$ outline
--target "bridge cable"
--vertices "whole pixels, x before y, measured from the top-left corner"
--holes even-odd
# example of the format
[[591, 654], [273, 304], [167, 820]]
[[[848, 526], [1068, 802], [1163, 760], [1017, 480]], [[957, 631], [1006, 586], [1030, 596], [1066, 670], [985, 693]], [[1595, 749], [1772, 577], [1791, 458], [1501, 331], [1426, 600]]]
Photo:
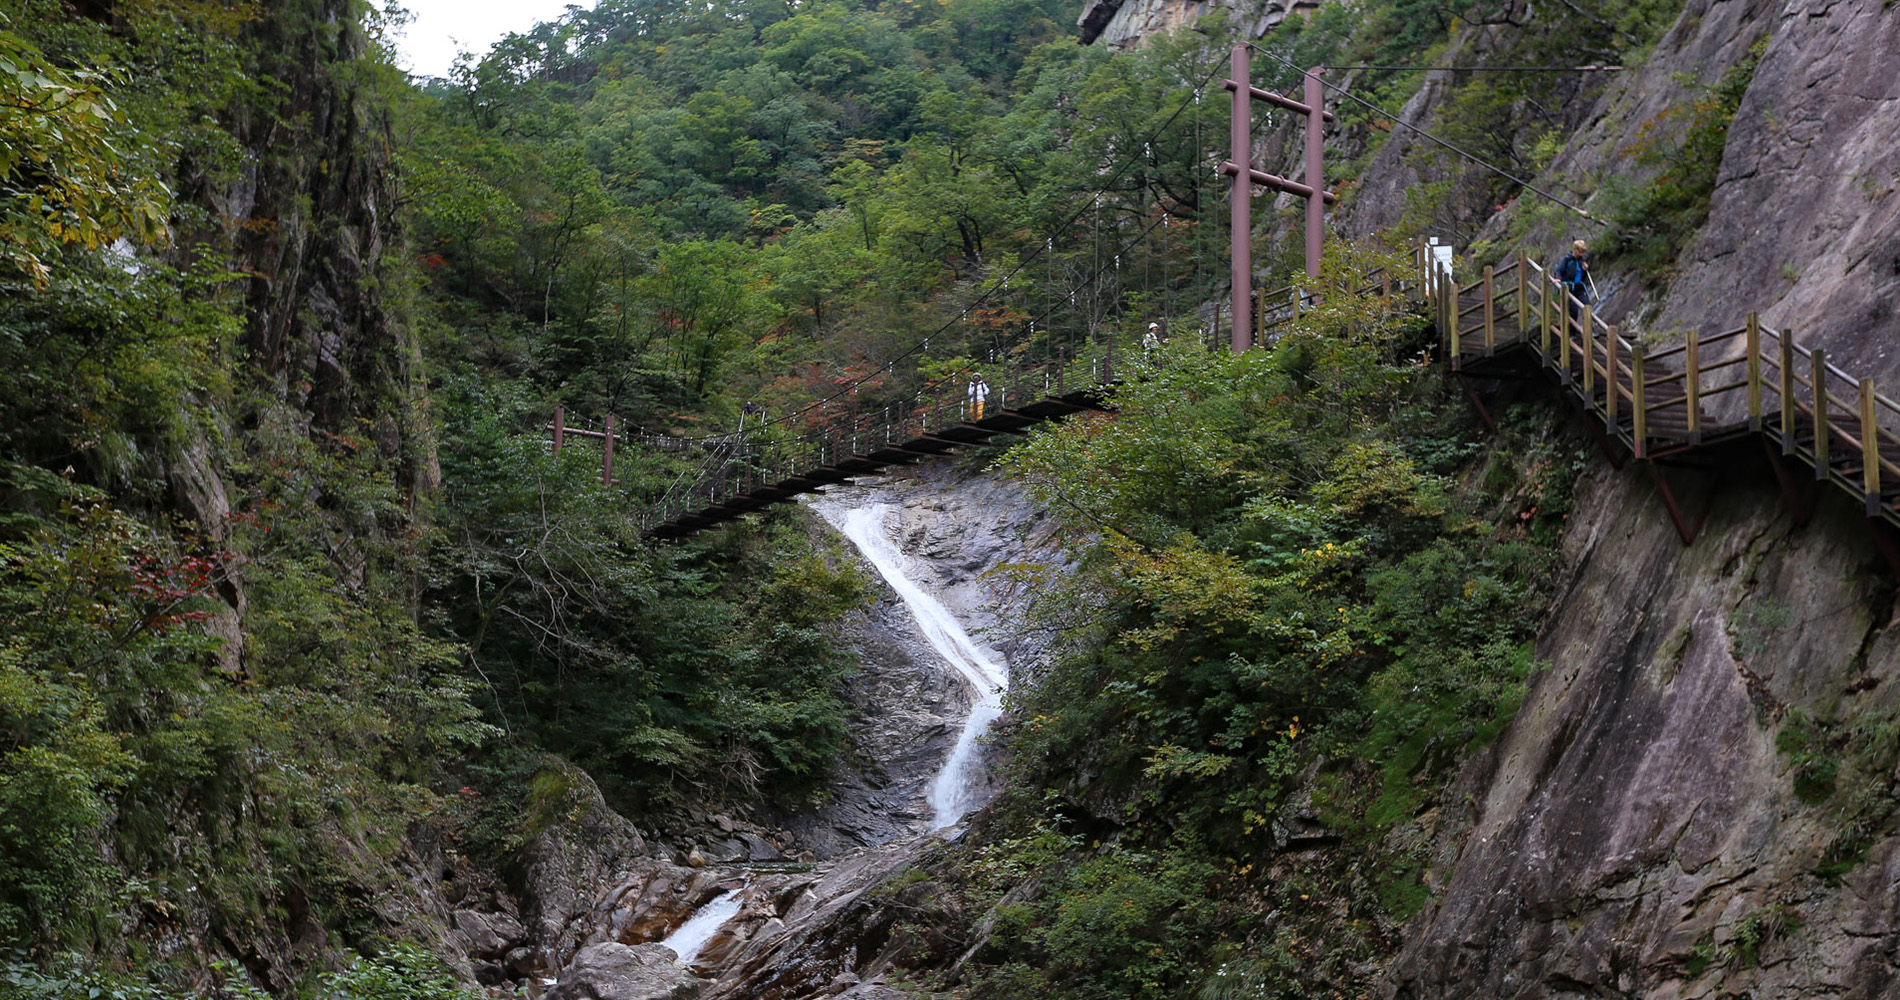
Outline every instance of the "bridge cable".
[[[1345, 88], [1321, 77], [1321, 83], [1325, 87], [1406, 129], [1552, 202], [1593, 221], [1602, 221], [1587, 210], [1558, 197], [1458, 146], [1404, 120], [1399, 116], [1360, 97]], [[1247, 42], [1248, 47], [1305, 76], [1305, 71], [1287, 59], [1252, 42]], [[1439, 67], [1448, 71], [1456, 71], [1457, 67]]]
[[[1175, 110], [1148, 134], [1141, 143], [1145, 152], [1169, 128], [1191, 104], [1198, 106], [1198, 94], [1222, 68], [1222, 61], [1214, 60], [1207, 71]], [[783, 426], [793, 418], [810, 413], [854, 392], [860, 386], [878, 373], [874, 371], [848, 381], [830, 395], [809, 403], [790, 413], [763, 421], [757, 426], [761, 429], [776, 423]], [[1094, 198], [1111, 191], [1126, 174], [1134, 161], [1132, 157], [1115, 170], [1055, 231], [1067, 229], [1088, 210]], [[879, 367], [891, 372], [895, 362], [912, 356], [927, 348], [930, 339], [950, 329], [959, 319], [946, 321], [906, 350], [890, 357]], [[1039, 244], [1009, 272], [1003, 276], [1000, 287], [1006, 292], [1010, 277], [1023, 272], [1045, 249]], [[992, 282], [979, 296], [962, 308], [961, 314], [992, 299], [1000, 289], [996, 282]], [[694, 471], [693, 485], [706, 478], [717, 464], [711, 455]], [[680, 441], [704, 441], [731, 437], [730, 432], [692, 436], [677, 436]], [[674, 482], [654, 503], [663, 504], [675, 494], [680, 476]], [[1165, 205], [1162, 226], [1166, 229], [1167, 215]], [[1154, 230], [1151, 224], [1141, 235]]]
[[[875, 372], [850, 380], [837, 391], [780, 417], [761, 422], [762, 426], [803, 414], [846, 395], [873, 376]], [[912, 356], [924, 348], [930, 339], [942, 334], [958, 322], [955, 318], [942, 324], [906, 350], [886, 359], [886, 364]], [[1157, 138], [1196, 100], [1191, 93], [1144, 141], [1144, 146]], [[1002, 278], [1005, 286], [1009, 278], [1022, 273], [1044, 252], [1044, 246], [1038, 245]], [[1126, 175], [1133, 162], [1132, 158], [1112, 173], [1095, 191], [1094, 195], [1112, 192], [1114, 185]], [[1090, 210], [1092, 197], [1082, 199], [1082, 205], [1069, 215], [1053, 232], [1065, 231]], [[965, 310], [992, 300], [1000, 287], [993, 281], [984, 292], [965, 306]], [[1203, 88], [1221, 69], [1222, 63], [1216, 60], [1196, 86], [1196, 90]], [[694, 436], [678, 436], [680, 441], [698, 441], [727, 436], [723, 434], [707, 434]]]

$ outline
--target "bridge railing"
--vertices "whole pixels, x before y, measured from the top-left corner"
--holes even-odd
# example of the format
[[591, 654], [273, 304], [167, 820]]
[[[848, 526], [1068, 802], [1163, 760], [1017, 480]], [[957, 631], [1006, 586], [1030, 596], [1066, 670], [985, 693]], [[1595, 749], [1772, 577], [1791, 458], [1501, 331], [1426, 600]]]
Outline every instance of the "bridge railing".
[[[1042, 399], [1098, 392], [1116, 380], [1118, 364], [1127, 364], [1132, 351], [1117, 336], [1103, 335], [1073, 349], [1059, 348], [1054, 358], [1022, 366], [984, 365], [877, 406], [854, 406], [841, 402], [818, 415], [819, 426], [796, 433], [783, 424], [755, 426], [701, 441], [707, 452], [696, 475], [659, 498], [641, 517], [643, 528], [650, 529], [744, 495], [849, 463], [977, 419], [969, 378], [981, 374], [989, 388], [983, 415], [995, 416]], [[611, 479], [612, 442], [630, 443], [640, 439], [612, 429], [613, 417], [605, 418], [602, 431], [562, 426], [566, 414], [558, 412], [551, 426], [557, 442], [564, 436], [589, 437], [603, 441], [603, 477]]]
[[1441, 276], [1432, 297], [1454, 371], [1466, 366], [1466, 359], [1522, 344], [1572, 393], [1608, 437], [1621, 441], [1638, 460], [1666, 457], [1719, 438], [1754, 432], [1765, 434], [1783, 455], [1809, 463], [1817, 481], [1831, 481], [1860, 498], [1867, 514], [1900, 521], [1900, 403], [1877, 390], [1873, 379], [1849, 373], [1827, 359], [1824, 349], [1799, 344], [1792, 331], [1770, 329], [1751, 311], [1740, 326], [1713, 333], [1689, 330], [1678, 343], [1663, 347], [1628, 338], [1555, 282], [1549, 272], [1519, 252], [1501, 267], [1485, 267], [1479, 280], [1460, 286]]

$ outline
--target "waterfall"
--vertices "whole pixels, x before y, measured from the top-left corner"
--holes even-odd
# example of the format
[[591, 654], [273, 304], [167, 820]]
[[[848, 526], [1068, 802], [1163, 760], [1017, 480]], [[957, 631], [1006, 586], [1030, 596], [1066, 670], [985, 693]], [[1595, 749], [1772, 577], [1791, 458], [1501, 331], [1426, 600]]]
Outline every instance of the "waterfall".
[[884, 530], [887, 504], [873, 503], [851, 509], [821, 502], [812, 506], [854, 544], [903, 601], [931, 646], [970, 686], [976, 697], [953, 749], [929, 791], [933, 830], [952, 826], [973, 806], [970, 774], [976, 759], [976, 741], [1002, 712], [1001, 698], [1009, 683], [1006, 666], [981, 650], [943, 604], [904, 573], [908, 561]]
[[695, 912], [692, 917], [666, 937], [661, 943], [677, 952], [679, 964], [691, 965], [714, 934], [741, 909], [743, 889], [729, 891]]

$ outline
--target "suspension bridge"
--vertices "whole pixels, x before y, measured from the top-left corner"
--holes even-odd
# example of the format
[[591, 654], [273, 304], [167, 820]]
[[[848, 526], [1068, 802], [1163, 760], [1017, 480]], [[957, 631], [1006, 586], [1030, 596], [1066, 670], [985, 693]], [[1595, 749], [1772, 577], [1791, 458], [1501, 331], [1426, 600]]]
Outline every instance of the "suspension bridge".
[[[1203, 266], [1198, 257], [1220, 257], [1220, 249], [1198, 234], [1211, 217], [1197, 179], [1193, 220], [1180, 216], [1181, 205], [1147, 204], [1133, 227], [1128, 210], [1103, 223], [1103, 197], [1131, 167], [1119, 164], [1102, 187], [1029, 257], [962, 311], [989, 303], [1028, 316], [1015, 343], [997, 345], [1012, 362], [982, 366], [981, 377], [995, 382], [980, 400], [967, 387], [977, 371], [968, 367], [903, 396], [864, 407], [841, 395], [800, 410], [807, 427], [794, 434], [788, 421], [697, 439], [626, 435], [608, 417], [600, 431], [566, 427], [559, 412], [550, 427], [557, 453], [568, 434], [601, 440], [604, 478], [611, 483], [614, 442], [702, 452], [699, 468], [640, 514], [641, 526], [653, 538], [681, 538], [848, 480], [1022, 434], [1036, 424], [1111, 407], [1116, 386], [1144, 352], [1127, 329], [1154, 299], [1131, 295], [1129, 270], [1163, 258], [1163, 294], [1179, 293], [1193, 302], [1185, 324], [1175, 308], [1162, 308], [1158, 325], [1192, 327], [1215, 350], [1223, 339], [1237, 352], [1271, 342], [1318, 288], [1320, 244], [1325, 203], [1318, 136], [1325, 120], [1319, 69], [1306, 70], [1301, 101], [1260, 90], [1248, 79], [1250, 44], [1236, 47], [1225, 89], [1233, 96], [1229, 157], [1205, 172], [1232, 178], [1225, 266]], [[1709, 510], [1690, 516], [1663, 468], [1718, 468], [1742, 442], [1756, 441], [1800, 522], [1809, 517], [1822, 485], [1846, 491], [1874, 521], [1900, 526], [1900, 404], [1877, 390], [1871, 379], [1840, 369], [1788, 330], [1770, 329], [1751, 312], [1738, 326], [1656, 346], [1628, 336], [1568, 293], [1521, 249], [1456, 281], [1441, 248], [1415, 246], [1410, 273], [1370, 272], [1358, 294], [1379, 295], [1425, 312], [1437, 337], [1437, 356], [1489, 425], [1498, 387], [1544, 378], [1576, 406], [1586, 429], [1617, 468], [1632, 460], [1647, 468], [1685, 546], [1699, 534]], [[1251, 190], [1257, 185], [1305, 200], [1307, 288], [1253, 289]], [[1292, 111], [1305, 120], [1305, 182], [1285, 180], [1252, 167], [1248, 109], [1257, 100]], [[1049, 261], [1047, 278], [1031, 291], [1019, 279], [1012, 307], [1010, 275], [1027, 276], [1038, 258]], [[1076, 263], [1090, 246], [1091, 262], [1057, 279], [1058, 239]], [[1184, 283], [1165, 272], [1187, 243], [1194, 276]], [[1900, 553], [1885, 530], [1874, 535], [1890, 562], [1900, 569]], [[1186, 100], [1143, 145], [1144, 153], [1188, 106]], [[1224, 309], [1215, 283], [1198, 277], [1228, 273]], [[1193, 89], [1196, 108], [1212, 74]], [[1036, 310], [1020, 310], [1025, 295], [1037, 297]]]

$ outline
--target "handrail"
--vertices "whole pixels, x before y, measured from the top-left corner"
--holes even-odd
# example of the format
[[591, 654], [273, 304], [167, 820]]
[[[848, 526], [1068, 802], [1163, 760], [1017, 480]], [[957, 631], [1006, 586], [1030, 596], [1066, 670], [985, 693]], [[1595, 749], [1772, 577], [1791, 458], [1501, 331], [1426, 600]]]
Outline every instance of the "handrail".
[[[1752, 312], [1745, 323], [1704, 336], [1691, 330], [1682, 342], [1650, 351], [1550, 279], [1551, 271], [1518, 249], [1482, 271], [1482, 280], [1444, 285], [1457, 299], [1443, 306], [1454, 356], [1490, 355], [1497, 347], [1493, 324], [1502, 325], [1508, 346], [1523, 345], [1587, 412], [1601, 416], [1605, 447], [1620, 439], [1638, 459], [1649, 458], [1654, 416], [1668, 415], [1660, 440], [1699, 445], [1707, 433], [1760, 432], [1779, 442], [1781, 454], [1799, 457], [1815, 466], [1816, 475], [1862, 495], [1869, 513], [1900, 521], [1900, 402], [1832, 361], [1825, 350], [1798, 343], [1791, 331], [1764, 326]], [[1724, 423], [1711, 429], [1702, 424], [1713, 415], [1703, 401], [1722, 398]], [[1731, 407], [1738, 391], [1746, 394], [1745, 424]], [[1740, 339], [1740, 350], [1724, 346]], [[1703, 361], [1716, 352], [1727, 356]], [[1657, 400], [1656, 388], [1669, 395]]]

